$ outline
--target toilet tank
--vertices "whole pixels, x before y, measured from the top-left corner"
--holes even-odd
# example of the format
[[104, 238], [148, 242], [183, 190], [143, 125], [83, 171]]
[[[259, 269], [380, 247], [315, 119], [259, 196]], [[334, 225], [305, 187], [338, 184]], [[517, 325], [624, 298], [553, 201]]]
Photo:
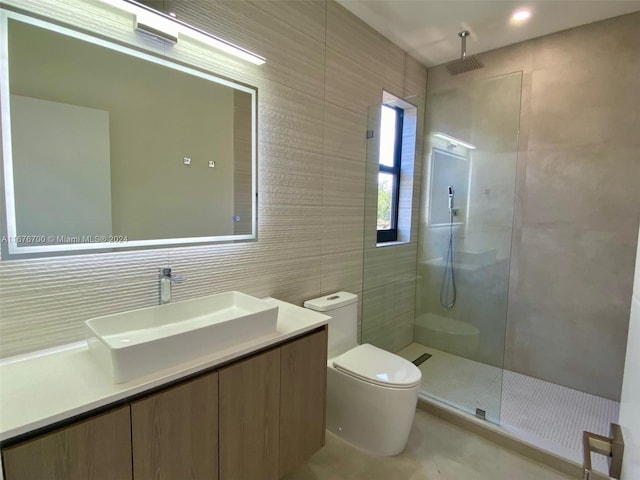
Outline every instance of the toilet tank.
[[328, 323], [329, 327], [328, 332], [328, 354], [329, 358], [337, 356], [357, 346], [357, 318], [358, 300], [357, 295], [346, 292], [337, 292], [332, 294], [305, 301], [304, 306], [306, 308], [321, 312], [332, 317]]

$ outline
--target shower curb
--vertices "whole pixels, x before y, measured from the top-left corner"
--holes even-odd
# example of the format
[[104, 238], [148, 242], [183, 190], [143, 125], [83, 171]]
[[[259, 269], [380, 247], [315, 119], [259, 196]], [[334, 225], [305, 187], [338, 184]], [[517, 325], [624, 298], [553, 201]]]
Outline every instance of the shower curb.
[[[437, 417], [447, 422], [465, 429], [498, 445], [576, 479], [583, 479], [583, 470], [582, 465], [554, 454], [548, 451], [517, 438], [499, 427], [448, 406], [421, 396], [418, 400], [417, 408]], [[607, 477], [597, 476], [593, 480], [609, 478]]]

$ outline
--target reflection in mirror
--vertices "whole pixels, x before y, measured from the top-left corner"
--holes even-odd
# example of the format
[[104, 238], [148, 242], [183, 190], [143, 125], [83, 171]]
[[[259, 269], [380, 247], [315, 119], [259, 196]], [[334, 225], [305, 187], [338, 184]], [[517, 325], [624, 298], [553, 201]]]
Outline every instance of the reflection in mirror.
[[255, 202], [256, 90], [167, 60], [11, 12], [2, 12], [2, 56], [2, 127], [6, 208], [5, 255], [166, 245], [254, 239], [256, 235]]

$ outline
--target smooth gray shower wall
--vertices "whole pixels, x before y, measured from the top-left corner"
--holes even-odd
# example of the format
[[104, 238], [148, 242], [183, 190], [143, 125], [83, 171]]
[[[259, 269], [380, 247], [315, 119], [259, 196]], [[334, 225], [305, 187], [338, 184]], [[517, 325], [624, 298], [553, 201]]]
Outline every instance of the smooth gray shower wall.
[[[208, 51], [207, 56], [219, 62], [221, 73], [259, 87], [259, 242], [0, 262], [0, 344], [2, 357], [83, 339], [82, 321], [94, 316], [157, 304], [157, 268], [169, 265], [188, 280], [174, 287], [175, 301], [235, 289], [261, 297], [271, 296], [298, 304], [309, 298], [342, 289], [361, 294], [362, 280], [366, 107], [380, 102], [383, 88], [400, 97], [423, 96], [426, 90], [426, 68], [333, 1], [234, 1], [230, 2], [194, 1], [177, 2], [172, 8], [182, 19], [265, 56], [268, 62], [259, 68]], [[39, 0], [10, 0], [14, 4], [33, 8], [46, 15], [56, 10]], [[77, 2], [78, 8], [90, 8], [91, 2]]]
[[640, 42], [640, 11], [492, 51], [480, 56], [485, 65], [484, 69], [453, 77], [441, 66], [429, 69], [429, 90], [433, 91], [519, 70], [524, 71], [523, 83], [508, 313], [505, 368], [611, 399], [619, 399], [625, 351], [640, 205], [640, 57], [636, 49]]

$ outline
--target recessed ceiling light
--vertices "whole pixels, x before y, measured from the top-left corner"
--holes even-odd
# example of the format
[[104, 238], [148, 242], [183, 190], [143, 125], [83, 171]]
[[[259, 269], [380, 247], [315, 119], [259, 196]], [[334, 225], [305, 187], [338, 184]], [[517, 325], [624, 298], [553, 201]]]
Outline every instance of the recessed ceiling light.
[[520, 23], [525, 21], [529, 19], [531, 15], [531, 11], [524, 9], [523, 9], [515, 11], [512, 15], [511, 18], [512, 23]]

